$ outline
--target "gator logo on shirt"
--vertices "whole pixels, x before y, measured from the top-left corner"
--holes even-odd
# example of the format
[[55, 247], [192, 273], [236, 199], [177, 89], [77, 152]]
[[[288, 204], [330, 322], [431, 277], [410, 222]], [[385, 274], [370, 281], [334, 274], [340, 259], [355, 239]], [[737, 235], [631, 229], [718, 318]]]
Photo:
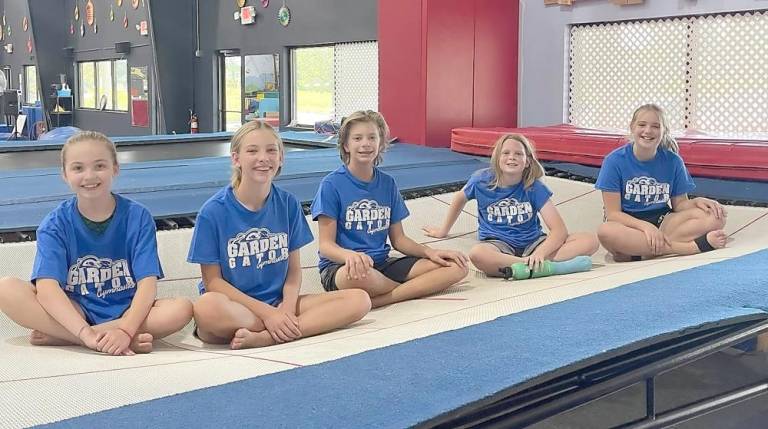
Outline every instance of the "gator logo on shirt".
[[252, 228], [244, 232], [239, 233], [233, 238], [228, 241], [227, 248], [229, 268], [233, 269], [237, 267], [239, 262], [240, 267], [247, 267], [255, 264], [257, 268], [261, 269], [265, 265], [277, 263], [288, 259], [289, 254], [288, 245], [288, 234], [283, 232], [273, 233], [265, 228]]
[[77, 289], [81, 295], [87, 295], [94, 291], [99, 298], [103, 298], [111, 294], [135, 288], [136, 284], [131, 274], [128, 262], [124, 259], [114, 260], [106, 258], [101, 258], [91, 255], [78, 258], [76, 263], [69, 268], [65, 290], [74, 293]]
[[384, 230], [388, 230], [390, 225], [391, 213], [391, 208], [386, 206], [380, 206], [378, 202], [374, 200], [363, 199], [353, 203], [346, 208], [344, 229], [351, 230], [364, 231], [371, 234]]
[[530, 220], [533, 216], [533, 209], [530, 202], [520, 202], [513, 198], [506, 198], [489, 205], [486, 209], [486, 213], [488, 222], [494, 224], [506, 224], [512, 226], [522, 224]]
[[627, 181], [625, 187], [624, 199], [645, 205], [651, 205], [661, 203], [667, 203], [670, 199], [670, 185], [667, 183], [659, 183], [655, 178], [644, 176], [640, 176]]

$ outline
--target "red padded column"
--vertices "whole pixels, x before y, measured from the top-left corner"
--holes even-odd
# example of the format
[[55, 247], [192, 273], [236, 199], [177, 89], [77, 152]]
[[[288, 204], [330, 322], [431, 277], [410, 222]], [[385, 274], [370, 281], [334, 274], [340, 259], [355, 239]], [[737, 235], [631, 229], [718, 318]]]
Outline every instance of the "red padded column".
[[515, 126], [517, 113], [517, 67], [519, 0], [379, 0], [379, 97], [380, 109], [390, 124], [393, 135], [409, 142], [436, 147], [450, 147], [450, 129], [466, 126]]
[[423, 23], [422, 0], [379, 0], [379, 108], [390, 126], [392, 135], [410, 143], [424, 145], [426, 128], [425, 105], [425, 67], [426, 57], [424, 53]]
[[518, 79], [519, 22], [519, 0], [477, 0], [475, 10], [474, 103], [473, 127], [517, 127]]

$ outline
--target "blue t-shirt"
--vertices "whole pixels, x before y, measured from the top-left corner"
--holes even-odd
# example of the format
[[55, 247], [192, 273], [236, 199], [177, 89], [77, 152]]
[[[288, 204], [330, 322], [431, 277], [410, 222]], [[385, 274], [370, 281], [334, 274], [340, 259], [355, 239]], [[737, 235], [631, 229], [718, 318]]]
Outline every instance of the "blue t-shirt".
[[635, 213], [660, 209], [669, 206], [670, 198], [689, 193], [696, 188], [692, 178], [688, 172], [681, 157], [677, 154], [666, 149], [659, 147], [654, 158], [647, 161], [640, 161], [634, 156], [631, 142], [614, 150], [604, 158], [595, 186], [598, 190], [610, 192], [617, 192], [621, 194], [621, 208], [623, 212]]
[[[375, 167], [373, 177], [369, 183], [359, 180], [351, 174], [345, 164], [323, 178], [311, 207], [312, 218], [316, 221], [321, 214], [337, 220], [336, 242], [340, 247], [358, 252], [363, 252], [372, 258], [375, 265], [386, 261], [391, 248], [387, 242], [390, 225], [400, 222], [410, 214], [407, 208], [393, 178]], [[324, 270], [332, 261], [320, 255], [319, 270]]]
[[537, 180], [528, 188], [524, 188], [523, 182], [509, 187], [498, 187], [494, 189], [489, 189], [489, 183], [493, 177], [493, 173], [488, 168], [475, 172], [469, 179], [463, 190], [468, 200], [477, 199], [479, 228], [478, 235], [479, 240], [490, 239], [500, 239], [512, 247], [519, 248], [526, 246], [540, 237], [543, 233], [538, 216], [539, 212], [553, 194], [544, 184]]
[[98, 324], [119, 318], [129, 307], [136, 292], [137, 282], [151, 276], [162, 278], [163, 274], [158, 256], [155, 224], [151, 215], [145, 207], [131, 200], [115, 194], [116, 206], [111, 221], [103, 233], [97, 234], [87, 227], [77, 208], [77, 198], [73, 197], [63, 202], [44, 219], [37, 230], [37, 249], [31, 278], [33, 282], [44, 278], [57, 280], [68, 297], [78, 303], [85, 312], [87, 321], [91, 324]]
[[[219, 265], [223, 279], [233, 286], [249, 296], [270, 305], [277, 305], [283, 299], [283, 288], [287, 277], [289, 253], [311, 242], [313, 237], [303, 213], [301, 206], [294, 196], [272, 184], [270, 192], [263, 207], [254, 212], [242, 205], [236, 198], [231, 185], [220, 190], [203, 205], [198, 214], [188, 256], [188, 262], [209, 265]], [[201, 294], [205, 292], [202, 282], [199, 287]]]

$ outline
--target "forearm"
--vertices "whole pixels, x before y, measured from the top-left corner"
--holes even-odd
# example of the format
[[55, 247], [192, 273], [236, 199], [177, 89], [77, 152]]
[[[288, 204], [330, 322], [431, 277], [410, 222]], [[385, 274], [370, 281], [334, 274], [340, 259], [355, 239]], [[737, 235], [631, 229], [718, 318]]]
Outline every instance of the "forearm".
[[72, 303], [56, 281], [49, 279], [39, 279], [36, 285], [38, 302], [46, 312], [69, 332], [74, 336], [78, 337], [84, 327], [88, 326], [87, 322], [79, 312], [74, 307]]
[[411, 256], [422, 258], [427, 258], [427, 252], [430, 248], [427, 246], [416, 242], [407, 236], [403, 236], [397, 240], [392, 242], [392, 247], [396, 250], [406, 255]]
[[442, 230], [447, 234], [453, 226], [458, 218], [467, 201], [466, 197], [462, 191], [458, 191], [453, 197], [444, 221], [442, 226]]
[[545, 256], [553, 254], [559, 250], [565, 242], [568, 234], [566, 230], [557, 230], [555, 231], [550, 231], [546, 238], [536, 249], [540, 254]]
[[290, 270], [287, 276], [286, 281], [283, 288], [283, 302], [290, 304], [292, 308], [295, 307], [295, 303], [297, 302], [300, 290], [301, 284], [301, 270]]
[[673, 210], [676, 212], [683, 211], [692, 208], [696, 207], [695, 202], [696, 199], [688, 199], [686, 198], [685, 200], [677, 202], [673, 206]]
[[263, 320], [267, 316], [269, 311], [272, 307], [265, 303], [251, 297], [233, 286], [222, 278], [215, 278], [205, 283], [205, 291], [221, 293], [228, 297], [231, 300], [240, 303], [250, 310], [255, 315]]
[[340, 264], [344, 264], [349, 253], [354, 251], [340, 247], [335, 241], [329, 241], [325, 242], [321, 241], [319, 248], [320, 254], [324, 257], [336, 263]]
[[157, 281], [156, 277], [152, 276], [143, 279], [139, 281], [136, 292], [132, 300], [130, 307], [120, 319], [119, 328], [127, 332], [130, 336], [134, 336], [146, 319], [156, 299], [157, 287]]

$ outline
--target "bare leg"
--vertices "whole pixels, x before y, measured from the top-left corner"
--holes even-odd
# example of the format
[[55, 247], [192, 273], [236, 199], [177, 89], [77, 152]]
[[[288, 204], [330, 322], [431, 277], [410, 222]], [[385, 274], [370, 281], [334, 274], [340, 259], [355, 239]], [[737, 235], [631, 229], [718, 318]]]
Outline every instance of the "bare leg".
[[[350, 289], [319, 294], [303, 295], [299, 296], [297, 302], [297, 308], [294, 310], [298, 316], [300, 332], [302, 338], [316, 335], [343, 327], [359, 320], [367, 314], [371, 307], [371, 301], [366, 291], [355, 289]], [[257, 347], [263, 346], [264, 340], [262, 333], [242, 328], [236, 331], [231, 343], [233, 349]]]
[[[46, 312], [36, 299], [36, 291], [32, 283], [10, 278], [0, 280], [0, 309], [13, 320], [20, 325], [33, 330], [30, 336], [30, 344], [44, 346], [81, 345], [80, 340], [70, 333]], [[139, 353], [151, 352], [153, 339], [162, 337], [183, 327], [191, 317], [191, 305], [188, 301], [180, 299], [157, 300], [146, 321], [141, 325], [130, 346], [133, 351]], [[119, 319], [93, 326], [94, 330], [101, 332], [112, 329], [118, 325]], [[84, 314], [79, 305], [70, 300], [73, 307], [84, 319]], [[176, 325], [167, 325], [168, 320], [176, 320]], [[168, 330], [176, 327], [178, 328], [168, 333]]]
[[363, 318], [371, 308], [371, 300], [365, 291], [356, 289], [348, 289], [318, 294], [300, 295], [297, 302], [299, 323], [302, 337], [307, 337], [323, 333], [346, 326]]
[[[23, 327], [34, 330], [29, 340], [32, 345], [80, 345], [81, 341], [63, 327], [45, 311], [37, 300], [35, 287], [29, 282], [14, 278], [2, 278], [0, 282], [0, 309], [13, 321]], [[83, 311], [78, 305], [70, 301], [75, 309], [83, 316]]]
[[448, 266], [441, 266], [427, 259], [420, 259], [414, 265], [409, 273], [406, 281], [390, 291], [373, 297], [371, 299], [372, 306], [375, 308], [394, 303], [422, 297], [442, 291], [465, 278], [468, 274], [468, 270], [452, 263]]
[[336, 271], [335, 278], [335, 283], [338, 290], [357, 289], [361, 289], [368, 293], [371, 298], [387, 293], [395, 289], [399, 284], [386, 277], [380, 271], [371, 268], [365, 278], [353, 279], [349, 278], [347, 267], [343, 265]]
[[569, 260], [578, 256], [591, 256], [599, 249], [599, 242], [596, 233], [579, 232], [568, 235], [564, 244], [552, 254], [548, 255], [547, 259], [555, 261], [562, 261]]
[[[612, 254], [618, 263], [629, 259], [627, 255], [635, 255], [645, 257], [654, 257], [659, 255], [654, 255], [643, 232], [616, 222], [607, 222], [598, 227], [598, 236], [602, 245]], [[677, 254], [682, 255], [688, 255], [701, 252], [693, 239], [686, 241], [680, 241], [679, 235], [667, 235], [669, 241], [662, 250], [661, 255]], [[718, 229], [707, 233], [707, 241], [715, 248], [724, 247], [727, 236], [722, 230]], [[673, 228], [675, 224], [671, 222], [665, 226], [668, 221], [666, 217], [660, 229], [665, 234]]]
[[712, 231], [721, 230], [725, 224], [725, 219], [717, 219], [712, 215], [698, 208], [692, 208], [679, 212], [669, 213], [661, 224], [660, 229], [671, 241], [680, 242], [689, 242], [694, 240], [702, 235]]
[[248, 343], [247, 347], [258, 347], [271, 345], [275, 343], [272, 337], [266, 329], [263, 322], [248, 309], [240, 303], [231, 300], [225, 295], [214, 292], [206, 292], [194, 304], [194, 317], [197, 324], [197, 331], [201, 340], [206, 343], [223, 344], [230, 343], [232, 348], [242, 348]]
[[502, 277], [502, 273], [499, 272], [500, 269], [511, 266], [513, 263], [525, 262], [525, 259], [516, 256], [503, 253], [495, 246], [489, 243], [479, 243], [471, 248], [469, 254], [469, 258], [475, 266], [489, 276], [494, 277]]
[[371, 305], [375, 308], [394, 303], [429, 295], [443, 290], [463, 279], [467, 274], [467, 270], [453, 264], [447, 267], [440, 266], [426, 259], [420, 259], [411, 269], [405, 282], [400, 284], [391, 280], [375, 269], [370, 270], [366, 278], [354, 280], [347, 278], [346, 266], [340, 267], [335, 276], [336, 285], [339, 290], [356, 289], [362, 289], [368, 293], [371, 298]]

